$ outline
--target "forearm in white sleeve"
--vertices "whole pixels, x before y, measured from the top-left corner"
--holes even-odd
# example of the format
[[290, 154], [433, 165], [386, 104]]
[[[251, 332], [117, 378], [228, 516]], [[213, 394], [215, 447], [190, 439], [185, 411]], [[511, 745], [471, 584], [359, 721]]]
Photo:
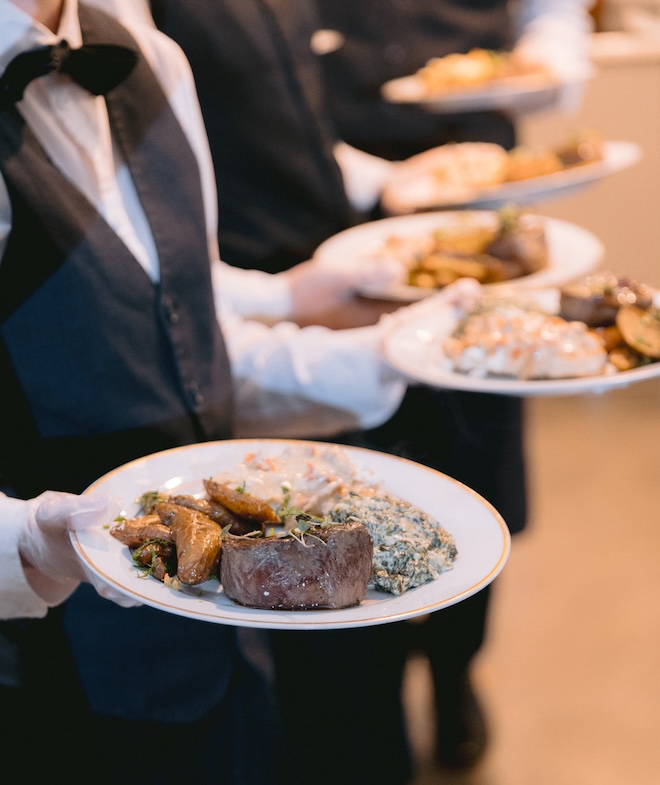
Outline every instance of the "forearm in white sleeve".
[[377, 204], [384, 186], [391, 174], [394, 163], [355, 148], [344, 142], [338, 142], [334, 148], [334, 154], [341, 171], [347, 195], [352, 206], [359, 211], [367, 211], [371, 209]]
[[213, 285], [219, 307], [222, 301], [228, 301], [232, 310], [240, 317], [261, 318], [267, 321], [277, 321], [287, 318], [291, 312], [291, 291], [285, 277], [266, 273], [258, 270], [248, 270], [231, 266], [221, 261], [217, 261], [212, 264]]
[[322, 327], [300, 328], [291, 322], [282, 322], [271, 328], [257, 322], [242, 320], [224, 308], [219, 318], [229, 352], [236, 395], [236, 406], [240, 434], [250, 435], [295, 437], [332, 434], [351, 427], [374, 427], [386, 421], [398, 408], [405, 389], [403, 379], [387, 367], [381, 356], [382, 329], [377, 326], [352, 330], [333, 331]]
[[[0, 619], [23, 618], [40, 618], [46, 615], [49, 605], [44, 599], [35, 593], [26, 578], [19, 550], [19, 544], [26, 516], [25, 507], [28, 503], [24, 501], [7, 497], [0, 493], [0, 557], [2, 561], [2, 568], [0, 572]], [[65, 598], [52, 597], [52, 605]]]

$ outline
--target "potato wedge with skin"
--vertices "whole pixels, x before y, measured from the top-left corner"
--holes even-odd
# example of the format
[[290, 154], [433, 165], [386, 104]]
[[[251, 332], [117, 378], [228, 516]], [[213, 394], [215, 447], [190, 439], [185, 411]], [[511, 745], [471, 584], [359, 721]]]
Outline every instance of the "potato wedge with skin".
[[190, 495], [176, 495], [168, 499], [171, 503], [199, 511], [220, 525], [223, 529], [229, 526], [229, 532], [234, 535], [241, 536], [254, 531], [265, 531], [265, 525], [260, 522], [243, 519], [238, 516], [216, 501], [205, 499], [199, 499]]
[[203, 483], [210, 498], [228, 509], [240, 518], [250, 521], [276, 525], [280, 523], [280, 518], [273, 508], [266, 502], [248, 493], [242, 492], [214, 480], [208, 479]]
[[116, 522], [110, 529], [110, 534], [124, 544], [131, 548], [136, 548], [151, 540], [160, 540], [168, 542], [174, 542], [174, 536], [170, 528], [163, 523], [157, 514], [153, 513], [132, 519], [124, 519]]
[[620, 331], [625, 342], [633, 349], [646, 357], [654, 359], [660, 359], [660, 309], [642, 309], [633, 305], [620, 307], [616, 316], [616, 325]]
[[174, 533], [177, 556], [177, 576], [181, 582], [187, 585], [196, 585], [204, 582], [216, 575], [220, 558], [222, 529], [218, 524], [199, 511], [168, 503], [157, 503], [153, 507], [161, 519]]

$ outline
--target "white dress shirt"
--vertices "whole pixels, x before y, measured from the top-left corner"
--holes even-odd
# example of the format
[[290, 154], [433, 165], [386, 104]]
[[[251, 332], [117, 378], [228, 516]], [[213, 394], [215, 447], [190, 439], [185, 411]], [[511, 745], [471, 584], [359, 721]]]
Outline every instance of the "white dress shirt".
[[27, 513], [27, 502], [8, 498], [0, 493], [0, 557], [4, 565], [0, 573], [0, 619], [19, 618], [37, 618], [45, 616], [49, 608], [67, 598], [57, 592], [43, 596], [38, 595], [29, 584], [24, 571], [19, 552], [19, 544]]

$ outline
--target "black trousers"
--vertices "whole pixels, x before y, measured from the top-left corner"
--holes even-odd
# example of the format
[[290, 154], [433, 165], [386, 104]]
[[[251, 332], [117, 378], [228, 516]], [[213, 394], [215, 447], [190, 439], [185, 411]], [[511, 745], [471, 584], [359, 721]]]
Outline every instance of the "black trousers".
[[[426, 654], [433, 674], [437, 709], [442, 713], [443, 703], [455, 701], [454, 692], [485, 639], [490, 591], [488, 587], [472, 597], [415, 622], [403, 622], [359, 629], [312, 632], [278, 632], [272, 634], [280, 709], [286, 724], [309, 723], [308, 731], [320, 739], [332, 739], [332, 749], [304, 746], [295, 757], [295, 785], [312, 782], [318, 785], [377, 783], [381, 785], [404, 785], [411, 777], [411, 761], [401, 697], [402, 679], [406, 660], [414, 651]], [[331, 441], [387, 452], [431, 466], [474, 488], [499, 510], [513, 533], [525, 527], [526, 497], [522, 401], [498, 396], [434, 390], [423, 386], [410, 388], [398, 412], [385, 425], [372, 430], [347, 433]]]
[[[223, 698], [202, 716], [190, 722], [140, 721], [124, 716], [108, 716], [92, 710], [81, 685], [63, 629], [62, 607], [52, 609], [45, 619], [1, 623], [0, 634], [7, 645], [3, 650], [16, 649], [18, 666], [3, 685], [0, 669], [0, 754], [7, 771], [19, 772], [20, 782], [35, 783], [58, 779], [70, 785], [173, 785], [190, 782], [230, 785], [289, 785], [292, 779], [287, 767], [288, 746], [284, 726], [278, 714], [270, 682], [246, 660], [232, 666], [232, 675]], [[171, 645], [181, 650], [183, 658], [191, 662], [190, 682], [196, 680], [195, 653], [185, 651], [186, 639], [172, 639]], [[160, 686], [156, 678], [144, 688], [156, 694]], [[118, 671], [131, 665], [122, 660], [113, 665]], [[159, 652], [156, 647], [144, 656], [158, 658]]]

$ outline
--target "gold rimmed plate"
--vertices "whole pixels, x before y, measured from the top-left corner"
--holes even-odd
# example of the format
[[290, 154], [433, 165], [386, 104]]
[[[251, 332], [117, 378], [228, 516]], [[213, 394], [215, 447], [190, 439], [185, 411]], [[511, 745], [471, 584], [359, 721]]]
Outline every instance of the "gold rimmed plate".
[[[509, 555], [510, 537], [504, 520], [492, 506], [473, 490], [441, 473], [413, 462], [386, 454], [358, 448], [341, 447], [349, 460], [360, 470], [371, 474], [380, 484], [383, 490], [416, 505], [431, 515], [454, 536], [459, 551], [454, 567], [431, 582], [398, 596], [370, 589], [360, 606], [338, 610], [283, 611], [248, 608], [235, 604], [226, 597], [216, 580], [180, 591], [166, 586], [152, 577], [144, 577], [136, 568], [126, 547], [111, 536], [106, 525], [72, 534], [72, 541], [81, 559], [102, 581], [142, 603], [166, 612], [204, 621], [239, 626], [280, 629], [333, 629], [375, 625], [407, 619], [452, 605], [476, 593], [490, 583], [501, 571]], [[149, 490], [192, 493], [201, 492], [203, 478], [230, 471], [244, 461], [246, 455], [257, 452], [274, 459], [284, 451], [307, 450], [313, 442], [282, 440], [228, 440], [187, 446], [157, 453], [134, 461], [112, 471], [92, 484], [87, 491], [100, 490], [119, 499], [127, 516], [136, 515], [138, 496]], [[319, 449], [327, 449], [329, 445], [318, 443]]]

